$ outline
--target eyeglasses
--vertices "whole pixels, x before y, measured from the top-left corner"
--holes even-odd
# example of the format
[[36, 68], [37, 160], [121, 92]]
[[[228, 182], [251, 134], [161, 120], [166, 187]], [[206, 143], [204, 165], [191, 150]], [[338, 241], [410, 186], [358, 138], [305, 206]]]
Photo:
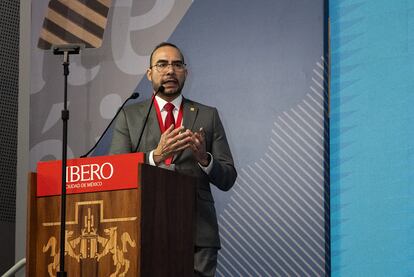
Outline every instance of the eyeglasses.
[[171, 66], [174, 71], [179, 72], [183, 72], [186, 68], [186, 64], [181, 61], [175, 61], [171, 63], [165, 62], [159, 62], [152, 66], [150, 66], [150, 70], [151, 69], [154, 67], [160, 73], [164, 73], [168, 71], [168, 67]]

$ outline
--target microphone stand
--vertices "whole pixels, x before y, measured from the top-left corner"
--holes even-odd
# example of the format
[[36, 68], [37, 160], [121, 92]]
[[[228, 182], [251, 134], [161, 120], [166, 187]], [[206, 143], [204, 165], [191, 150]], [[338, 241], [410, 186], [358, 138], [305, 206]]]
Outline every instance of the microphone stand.
[[150, 112], [152, 108], [155, 98], [158, 93], [163, 93], [165, 89], [165, 87], [161, 85], [155, 93], [152, 98], [151, 103], [146, 116], [141, 132], [139, 138], [137, 145], [133, 153], [137, 152], [138, 149], [144, 132], [145, 128], [146, 127]]
[[63, 55], [63, 61], [64, 87], [64, 107], [61, 113], [61, 117], [63, 125], [62, 144], [62, 178], [61, 183], [62, 187], [61, 196], [61, 205], [60, 240], [60, 267], [57, 273], [57, 277], [66, 277], [68, 272], [65, 272], [64, 258], [65, 256], [65, 235], [66, 213], [66, 176], [67, 154], [67, 145], [68, 129], [69, 111], [67, 108], [67, 83], [69, 72], [69, 55], [78, 54], [80, 53], [80, 49], [84, 46], [73, 44], [66, 44], [68, 45], [56, 46], [53, 47], [53, 53], [56, 55]]
[[139, 93], [138, 92], [134, 92], [132, 95], [125, 100], [118, 110], [115, 115], [107, 126], [106, 128], [98, 140], [92, 148], [85, 154], [81, 156], [80, 157], [80, 158], [84, 158], [88, 156], [97, 146], [104, 136], [113, 122], [120, 112], [127, 102], [131, 99], [135, 99], [139, 97]]

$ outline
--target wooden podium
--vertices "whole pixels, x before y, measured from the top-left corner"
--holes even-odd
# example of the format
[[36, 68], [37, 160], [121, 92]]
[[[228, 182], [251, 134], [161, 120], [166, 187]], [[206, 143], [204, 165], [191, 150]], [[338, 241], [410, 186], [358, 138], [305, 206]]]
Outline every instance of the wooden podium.
[[[163, 169], [143, 164], [143, 153], [68, 160], [67, 179], [67, 203], [65, 247], [65, 270], [69, 276], [193, 276], [193, 247], [195, 197], [196, 179]], [[38, 163], [38, 173], [31, 173], [29, 183], [27, 238], [27, 259], [26, 276], [55, 276], [59, 268], [60, 192], [60, 161]]]

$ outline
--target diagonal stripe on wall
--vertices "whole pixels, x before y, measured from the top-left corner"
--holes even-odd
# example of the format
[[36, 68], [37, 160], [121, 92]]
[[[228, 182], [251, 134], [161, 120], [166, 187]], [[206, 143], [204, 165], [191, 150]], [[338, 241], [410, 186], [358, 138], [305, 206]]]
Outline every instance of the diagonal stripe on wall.
[[327, 102], [326, 84], [327, 66], [323, 58], [315, 66], [309, 92], [299, 104], [277, 118], [272, 127], [270, 141], [266, 152], [261, 159], [239, 170], [239, 176], [233, 189], [234, 193], [228, 206], [219, 217], [219, 223], [223, 248], [220, 254], [217, 272], [218, 276], [324, 276], [326, 264], [326, 222], [325, 208], [327, 196], [325, 189], [327, 162], [325, 158], [327, 127], [325, 123]]

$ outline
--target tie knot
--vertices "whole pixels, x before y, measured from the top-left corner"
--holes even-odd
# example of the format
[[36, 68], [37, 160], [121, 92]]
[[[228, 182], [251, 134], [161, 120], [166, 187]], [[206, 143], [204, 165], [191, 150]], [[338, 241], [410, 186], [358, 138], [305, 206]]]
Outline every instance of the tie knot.
[[164, 109], [168, 112], [172, 112], [174, 110], [175, 106], [173, 104], [168, 102], [168, 103], [165, 104]]

